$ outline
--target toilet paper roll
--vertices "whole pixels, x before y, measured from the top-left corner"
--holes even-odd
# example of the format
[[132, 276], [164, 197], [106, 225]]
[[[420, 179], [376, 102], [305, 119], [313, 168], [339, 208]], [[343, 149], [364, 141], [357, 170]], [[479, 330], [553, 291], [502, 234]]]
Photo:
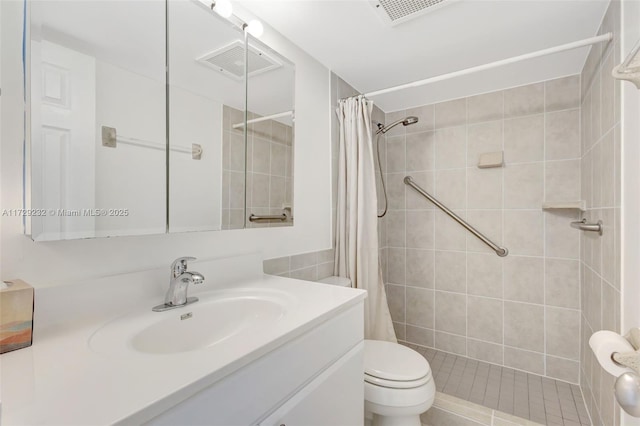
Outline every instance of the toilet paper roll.
[[610, 374], [617, 377], [626, 372], [632, 371], [630, 369], [619, 365], [614, 362], [611, 357], [613, 353], [617, 352], [622, 353], [626, 353], [635, 351], [633, 347], [623, 336], [611, 331], [602, 330], [595, 333], [589, 338], [589, 344], [598, 361], [603, 368]]

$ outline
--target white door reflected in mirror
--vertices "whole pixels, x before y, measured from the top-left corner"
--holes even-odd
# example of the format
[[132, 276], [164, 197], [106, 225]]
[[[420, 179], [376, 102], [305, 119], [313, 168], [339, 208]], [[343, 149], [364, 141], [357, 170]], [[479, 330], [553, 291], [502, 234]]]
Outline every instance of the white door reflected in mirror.
[[[36, 214], [27, 218], [27, 228], [34, 240], [39, 241], [129, 235], [156, 234], [166, 231], [166, 195], [165, 48], [165, 33], [164, 4], [160, 2], [80, 2], [30, 1], [29, 6], [29, 42], [28, 47], [30, 144], [27, 153], [27, 207]], [[102, 126], [117, 128], [119, 133], [130, 138], [153, 141], [158, 144], [155, 150], [123, 144], [115, 148], [102, 146]], [[146, 22], [144, 31], [139, 31], [141, 21]]]

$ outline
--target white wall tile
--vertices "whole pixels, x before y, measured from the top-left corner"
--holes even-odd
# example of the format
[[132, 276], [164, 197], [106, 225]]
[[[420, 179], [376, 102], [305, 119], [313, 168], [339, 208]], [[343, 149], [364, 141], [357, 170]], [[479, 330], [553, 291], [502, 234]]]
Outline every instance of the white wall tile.
[[516, 210], [506, 210], [504, 213], [504, 243], [511, 254], [518, 255], [543, 256], [543, 217], [541, 211]]
[[435, 254], [433, 250], [415, 249], [406, 249], [406, 284], [410, 286], [429, 288], [434, 288], [435, 270]]
[[467, 275], [466, 266], [466, 253], [462, 252], [435, 251], [435, 288], [439, 290], [444, 290], [462, 293], [466, 292], [467, 285], [466, 280]]
[[471, 358], [489, 362], [494, 364], [503, 365], [503, 346], [500, 344], [496, 344], [477, 340], [469, 338], [471, 339], [467, 339], [467, 355]]
[[437, 170], [435, 173], [435, 197], [446, 206], [451, 209], [462, 209], [466, 208], [467, 186], [466, 173], [466, 169], [454, 169], [452, 170]]
[[509, 119], [504, 121], [504, 134], [505, 162], [508, 164], [523, 162], [529, 162], [542, 161], [544, 158], [544, 114], [540, 114]]
[[503, 292], [503, 259], [498, 257], [494, 254], [468, 253], [467, 258], [468, 294], [497, 298], [502, 298]]
[[546, 309], [545, 327], [546, 349], [547, 354], [575, 360], [579, 360], [580, 319], [580, 312], [576, 310], [571, 310], [562, 308], [548, 307]]
[[436, 331], [435, 334], [435, 348], [439, 349], [443, 351], [460, 355], [466, 356], [466, 343], [467, 339], [462, 336]]
[[503, 91], [498, 91], [485, 94], [469, 97], [467, 101], [468, 113], [468, 120], [469, 124], [479, 122], [498, 120], [503, 118], [504, 102]]
[[435, 165], [435, 140], [434, 133], [429, 131], [429, 132], [414, 133], [406, 135], [406, 171], [416, 171], [433, 170]]
[[579, 292], [580, 294], [579, 281], [580, 274], [579, 267], [579, 260], [551, 259], [546, 259], [545, 264], [545, 302], [547, 305], [567, 308], [579, 309], [580, 305]]
[[539, 113], [544, 111], [544, 83], [537, 83], [506, 90], [504, 91], [505, 113], [505, 117], [510, 117], [528, 115]]
[[493, 121], [468, 126], [467, 153], [467, 166], [478, 166], [480, 155], [493, 152], [503, 151], [503, 126], [502, 121]]
[[406, 320], [407, 324], [415, 325], [425, 328], [434, 328], [434, 290], [406, 287], [406, 301], [407, 305], [406, 310]]
[[544, 352], [544, 307], [540, 305], [535, 305], [508, 301], [504, 303], [504, 344], [516, 348], [540, 352]]
[[467, 169], [467, 208], [472, 209], [501, 209], [503, 204], [503, 168], [480, 169], [472, 167]]
[[466, 124], [467, 110], [467, 103], [466, 98], [460, 99], [440, 103], [435, 105], [435, 124], [436, 128], [442, 128], [462, 125]]
[[[435, 248], [439, 250], [455, 250], [462, 251], [466, 250], [466, 230], [459, 224], [443, 212], [439, 211], [435, 211]], [[465, 215], [463, 211], [453, 211], [464, 219]]]
[[552, 212], [545, 212], [544, 216], [545, 220], [545, 250], [546, 256], [553, 257], [573, 259], [579, 259], [580, 253], [580, 231], [571, 227], [570, 222], [579, 220], [576, 213], [569, 211], [556, 211]]
[[467, 301], [468, 331], [468, 336], [480, 340], [487, 342], [502, 343], [503, 339], [503, 325], [502, 321], [503, 315], [503, 304], [502, 300], [485, 298], [481, 297], [469, 296]]
[[580, 129], [579, 125], [580, 119], [580, 109], [567, 110], [549, 113], [546, 114], [545, 139], [545, 151], [547, 160], [556, 160], [580, 158], [581, 152]]
[[451, 333], [463, 336], [466, 335], [466, 320], [467, 298], [464, 294], [444, 292], [435, 290], [435, 327], [436, 331]]
[[[386, 157], [387, 167], [386, 171], [390, 173], [397, 172], [402, 172], [406, 170], [405, 155], [405, 136], [390, 137], [387, 133], [386, 142]], [[400, 125], [395, 127], [401, 127]]]
[[580, 180], [580, 158], [575, 160], [553, 161], [545, 163], [545, 193], [546, 201], [564, 201], [579, 200], [581, 195]]
[[573, 76], [565, 77], [545, 82], [545, 107], [546, 111], [552, 111], [563, 110], [572, 108], [576, 108], [580, 106], [580, 75], [575, 75]]
[[544, 198], [544, 163], [540, 163], [508, 165], [504, 170], [504, 183], [505, 187], [504, 198], [504, 207], [510, 209], [540, 209]]
[[434, 234], [433, 230], [434, 222], [434, 211], [406, 211], [406, 247], [411, 248], [434, 249]]
[[542, 304], [544, 303], [544, 259], [541, 257], [524, 257], [511, 255], [504, 259], [504, 272], [505, 276], [504, 293], [505, 300]]

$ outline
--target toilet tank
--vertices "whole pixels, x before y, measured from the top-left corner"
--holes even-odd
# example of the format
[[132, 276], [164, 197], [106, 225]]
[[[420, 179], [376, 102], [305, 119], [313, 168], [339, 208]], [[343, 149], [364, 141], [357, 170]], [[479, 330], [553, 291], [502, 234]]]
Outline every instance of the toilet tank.
[[318, 282], [328, 284], [340, 286], [345, 287], [351, 287], [351, 281], [349, 278], [336, 276], [331, 276], [318, 280]]

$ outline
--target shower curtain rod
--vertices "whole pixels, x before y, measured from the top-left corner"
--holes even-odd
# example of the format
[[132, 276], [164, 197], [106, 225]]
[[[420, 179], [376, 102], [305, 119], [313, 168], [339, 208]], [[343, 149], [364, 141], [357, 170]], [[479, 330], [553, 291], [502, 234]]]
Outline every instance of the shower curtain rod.
[[[289, 110], [291, 111], [287, 111], [270, 115], [247, 120], [245, 124], [251, 124], [283, 117], [294, 116], [294, 110]], [[231, 127], [235, 129], [242, 127], [244, 127], [245, 123], [237, 123]]]
[[392, 87], [370, 92], [363, 95], [365, 97], [371, 97], [410, 88], [412, 88], [461, 76], [498, 67], [529, 59], [535, 58], [591, 45], [603, 42], [607, 42], [613, 39], [613, 34], [610, 32], [602, 35], [549, 48], [526, 54], [510, 58], [445, 74]]

